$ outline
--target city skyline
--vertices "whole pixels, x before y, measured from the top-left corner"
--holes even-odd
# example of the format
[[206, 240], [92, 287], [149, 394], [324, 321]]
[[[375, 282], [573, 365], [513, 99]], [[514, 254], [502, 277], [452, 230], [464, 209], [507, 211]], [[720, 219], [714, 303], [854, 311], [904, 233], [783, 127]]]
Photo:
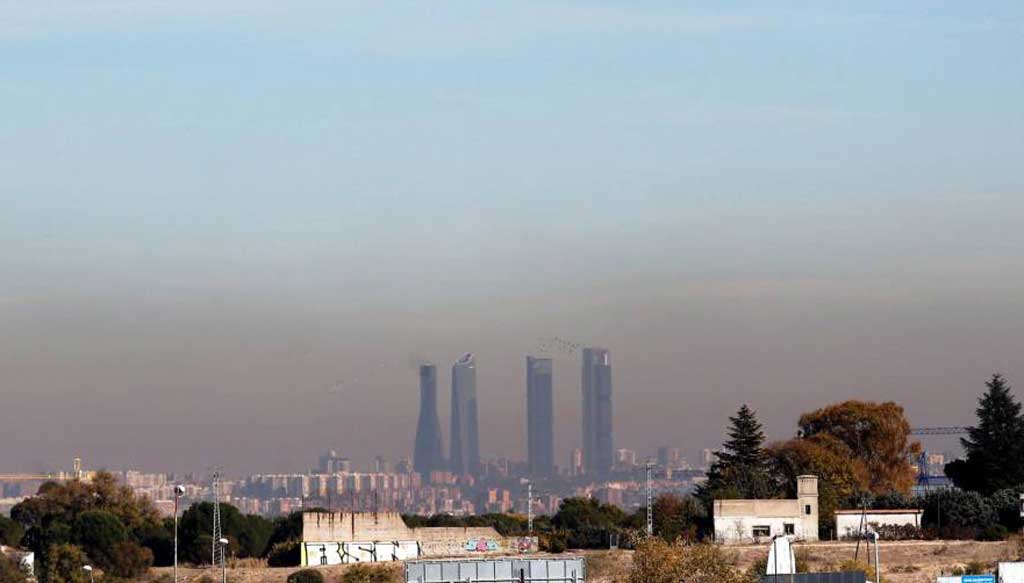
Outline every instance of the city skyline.
[[[0, 29], [0, 173], [0, 410], [1, 468], [34, 473], [82, 456], [93, 467], [150, 467], [182, 472], [223, 464], [229, 471], [298, 471], [329, 446], [365, 465], [374, 455], [409, 456], [420, 404], [414, 381], [421, 363], [438, 363], [440, 376], [468, 349], [478, 358], [479, 449], [488, 456], [526, 457], [523, 355], [553, 358], [554, 458], [563, 465], [582, 440], [580, 346], [606, 346], [614, 357], [614, 443], [647, 453], [668, 442], [687, 449], [688, 459], [722, 442], [721, 424], [744, 401], [757, 410], [771, 439], [788, 439], [801, 412], [848, 398], [903, 403], [914, 426], [968, 425], [979, 386], [995, 371], [1022, 387], [1024, 267], [1024, 64], [1019, 55], [1022, 3], [997, 0], [984, 4], [907, 2], [691, 4], [640, 0], [628, 3], [552, 2], [407, 4], [400, 8], [365, 2], [55, 1], [5, 4]], [[451, 404], [447, 377], [438, 388], [438, 421], [447, 434]]]

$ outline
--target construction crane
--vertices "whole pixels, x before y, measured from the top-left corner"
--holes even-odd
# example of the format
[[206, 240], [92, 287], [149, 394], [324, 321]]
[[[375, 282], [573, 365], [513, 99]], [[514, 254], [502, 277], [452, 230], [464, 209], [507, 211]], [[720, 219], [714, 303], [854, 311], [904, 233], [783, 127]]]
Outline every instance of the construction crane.
[[37, 481], [72, 481], [79, 480], [87, 482], [91, 481], [95, 472], [82, 470], [81, 458], [74, 458], [73, 463], [73, 468], [71, 472], [61, 471], [57, 473], [37, 474], [0, 474], [0, 483], [28, 482]]
[[927, 435], [931, 436], [944, 435], [957, 435], [969, 433], [970, 427], [958, 426], [945, 426], [943, 427], [924, 427], [912, 428], [910, 433], [913, 435]]
[[[911, 429], [911, 434], [925, 436], [947, 436], [967, 434], [971, 428], [963, 426], [938, 426], [936, 427], [920, 427]], [[928, 469], [928, 452], [924, 449], [920, 454], [917, 461], [918, 469], [918, 484], [927, 488], [931, 484], [931, 479], [936, 476], [930, 475]]]

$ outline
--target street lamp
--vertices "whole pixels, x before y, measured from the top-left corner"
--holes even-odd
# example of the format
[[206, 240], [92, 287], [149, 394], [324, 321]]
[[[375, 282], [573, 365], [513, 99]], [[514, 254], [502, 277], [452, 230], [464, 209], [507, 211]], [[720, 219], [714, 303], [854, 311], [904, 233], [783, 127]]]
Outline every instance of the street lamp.
[[881, 583], [880, 575], [879, 552], [878, 546], [879, 536], [878, 532], [874, 530], [870, 530], [867, 535], [872, 538], [874, 543], [875, 565], [876, 577], [874, 583]]
[[174, 560], [173, 575], [174, 583], [178, 583], [178, 527], [179, 515], [178, 517], [179, 500], [185, 491], [184, 487], [180, 485], [176, 485], [174, 488]]
[[92, 583], [94, 583], [94, 579], [93, 568], [91, 565], [83, 565], [83, 570], [89, 573], [90, 581]]
[[222, 583], [226, 583], [226, 553], [229, 542], [227, 538], [222, 538], [217, 541], [218, 544], [222, 546], [221, 560], [222, 574]]

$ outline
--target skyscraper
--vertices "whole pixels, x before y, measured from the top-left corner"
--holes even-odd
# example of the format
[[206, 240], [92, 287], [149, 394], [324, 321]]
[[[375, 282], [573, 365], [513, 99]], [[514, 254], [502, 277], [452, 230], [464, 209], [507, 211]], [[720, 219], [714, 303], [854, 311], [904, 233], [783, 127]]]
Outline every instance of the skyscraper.
[[612, 401], [612, 386], [610, 356], [606, 349], [598, 348], [584, 348], [582, 366], [582, 436], [585, 472], [599, 476], [607, 474], [613, 465]]
[[476, 475], [479, 470], [479, 450], [475, 356], [471, 353], [466, 353], [452, 367], [451, 425], [450, 444], [450, 455], [451, 471], [458, 475]]
[[550, 476], [553, 471], [553, 393], [552, 388], [553, 366], [552, 359], [527, 357], [527, 447], [529, 471], [532, 476]]
[[432, 365], [422, 365], [419, 370], [420, 384], [420, 410], [414, 448], [414, 469], [423, 476], [424, 480], [428, 479], [431, 472], [444, 469], [441, 432], [437, 411], [437, 398], [436, 367]]

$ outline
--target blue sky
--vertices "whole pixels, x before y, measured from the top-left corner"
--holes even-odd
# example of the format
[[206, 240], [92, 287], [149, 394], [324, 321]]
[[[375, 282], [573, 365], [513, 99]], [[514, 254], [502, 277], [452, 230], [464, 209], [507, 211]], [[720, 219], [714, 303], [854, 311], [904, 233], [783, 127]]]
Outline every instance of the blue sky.
[[[76, 390], [124, 403], [123, 415], [83, 426], [77, 440], [99, 464], [137, 464], [159, 453], [178, 469], [190, 468], [189, 444], [165, 445], [173, 430], [139, 402], [174, 408], [169, 393], [196, 399], [213, 391], [239, 418], [196, 415], [194, 435], [216, 435], [222, 422], [244, 433], [251, 419], [274, 416], [282, 429], [246, 437], [283, 445], [277, 467], [302, 467], [301, 456], [327, 446], [398, 456], [412, 446], [405, 424], [416, 417], [410, 360], [450, 361], [466, 350], [481, 352], [481, 395], [497, 420], [483, 450], [516, 456], [521, 451], [521, 360], [540, 337], [556, 335], [611, 347], [616, 362], [619, 445], [644, 450], [669, 441], [693, 450], [719, 442], [721, 420], [744, 399], [760, 406], [771, 430], [783, 437], [797, 414], [763, 394], [802, 394], [821, 386], [821, 402], [852, 396], [901, 399], [919, 420], [969, 422], [973, 388], [994, 369], [1012, 375], [1020, 340], [1024, 198], [1024, 8], [1013, 2], [723, 2], [226, 2], [76, 1], [0, 3], [0, 321], [10, 333], [0, 344], [0, 385], [19, 409], [63, 427], [89, 400], [62, 405]], [[336, 428], [289, 432], [301, 419], [282, 395], [359, 377], [339, 394], [376, 413], [389, 431], [372, 445], [360, 442], [359, 413], [339, 404]], [[577, 441], [578, 362], [560, 363], [559, 458]], [[47, 464], [72, 454], [55, 438], [18, 457], [0, 454], [6, 465]], [[127, 447], [113, 438], [128, 414], [153, 434]], [[647, 423], [637, 419], [658, 404], [666, 411]], [[939, 404], [927, 394], [966, 391]]]

